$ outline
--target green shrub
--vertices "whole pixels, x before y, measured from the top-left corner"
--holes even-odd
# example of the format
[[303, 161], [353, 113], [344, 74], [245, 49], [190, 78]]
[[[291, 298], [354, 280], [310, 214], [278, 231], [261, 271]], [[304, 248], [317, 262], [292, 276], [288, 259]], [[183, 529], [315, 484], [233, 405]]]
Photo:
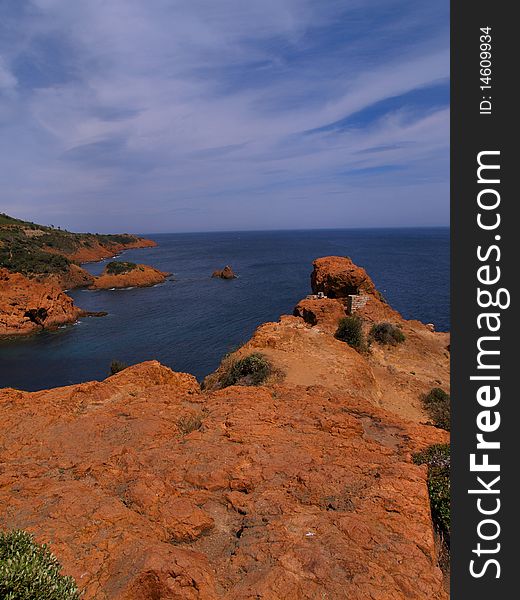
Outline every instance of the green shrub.
[[4, 239], [0, 244], [0, 267], [4, 267], [13, 272], [18, 272], [24, 275], [62, 273], [68, 271], [71, 262], [64, 256], [53, 254], [40, 250], [35, 244], [12, 235], [9, 239]]
[[352, 315], [340, 319], [337, 330], [335, 334], [336, 338], [346, 343], [355, 349], [361, 351], [366, 349], [366, 342], [362, 326], [363, 323], [361, 318], [357, 315]]
[[428, 467], [428, 487], [432, 516], [433, 521], [446, 540], [449, 541], [451, 521], [450, 506], [450, 448], [449, 444], [436, 444], [431, 446], [424, 451], [413, 456], [415, 464], [426, 464]]
[[138, 267], [135, 263], [128, 262], [124, 262], [114, 261], [106, 264], [106, 271], [108, 274], [115, 275], [123, 274], [131, 271]]
[[384, 322], [373, 325], [369, 334], [369, 341], [373, 340], [384, 345], [388, 344], [391, 345], [396, 345], [405, 341], [405, 336], [399, 327], [387, 322]]
[[265, 355], [258, 353], [252, 353], [252, 354], [231, 363], [227, 371], [221, 379], [220, 383], [222, 387], [227, 387], [233, 385], [255, 386], [264, 383], [273, 372], [273, 367]]
[[62, 231], [52, 231], [39, 236], [35, 239], [39, 246], [44, 246], [52, 248], [59, 251], [72, 254], [79, 246], [78, 239], [73, 236], [75, 235]]
[[451, 418], [450, 395], [440, 388], [433, 388], [430, 392], [422, 397], [422, 401], [426, 411], [431, 418], [435, 426], [450, 431]]
[[122, 371], [128, 367], [129, 366], [125, 363], [121, 361], [117, 360], [112, 360], [111, 364], [110, 365], [110, 375], [114, 375]]
[[94, 238], [101, 244], [105, 246], [126, 245], [134, 242], [138, 240], [137, 236], [129, 234], [89, 234]]
[[31, 223], [12, 217], [4, 213], [0, 213], [0, 225], [31, 225]]
[[31, 534], [22, 530], [15, 530], [6, 532], [0, 532], [0, 598], [7, 600], [78, 600], [80, 596], [76, 584], [72, 578], [60, 574], [62, 568], [58, 560], [48, 549], [46, 545], [38, 545]]

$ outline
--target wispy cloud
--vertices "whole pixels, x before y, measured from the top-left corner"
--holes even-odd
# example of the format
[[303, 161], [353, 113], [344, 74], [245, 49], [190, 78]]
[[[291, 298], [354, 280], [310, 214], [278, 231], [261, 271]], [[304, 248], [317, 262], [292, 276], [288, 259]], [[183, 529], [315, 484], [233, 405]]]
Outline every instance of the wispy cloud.
[[328, 0], [247, 0], [92, 0], [82, 3], [65, 0], [23, 0], [0, 4], [0, 135], [2, 208], [14, 214], [79, 229], [157, 231], [245, 228], [445, 224], [448, 218], [448, 3], [405, 0]]

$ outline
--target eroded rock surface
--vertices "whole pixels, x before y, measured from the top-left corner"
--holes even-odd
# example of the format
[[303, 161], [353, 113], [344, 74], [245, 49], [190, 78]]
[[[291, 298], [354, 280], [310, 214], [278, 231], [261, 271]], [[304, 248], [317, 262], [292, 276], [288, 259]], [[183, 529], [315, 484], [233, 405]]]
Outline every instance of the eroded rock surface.
[[0, 269], [0, 335], [23, 335], [72, 323], [77, 319], [81, 312], [79, 308], [75, 306], [73, 300], [57, 286], [51, 283], [44, 283], [29, 279], [18, 273], [12, 273], [5, 269]]
[[[447, 599], [436, 560], [424, 469], [411, 463], [410, 453], [447, 437], [443, 431], [397, 419], [360, 397], [319, 386], [276, 385], [268, 388], [233, 387], [204, 395], [193, 377], [173, 372], [153, 361], [129, 368], [101, 383], [94, 382], [31, 394], [7, 389], [0, 393], [0, 414], [5, 432], [1, 454], [3, 468], [0, 478], [0, 526], [33, 530], [38, 540], [46, 540], [85, 593], [85, 599], [227, 598], [310, 599], [320, 598]], [[201, 425], [190, 432], [183, 425], [197, 415]]]
[[49, 275], [45, 277], [40, 277], [41, 280], [45, 282], [51, 282], [65, 290], [84, 287], [87, 287], [93, 284], [95, 277], [78, 265], [71, 263], [66, 272], [58, 274]]
[[344, 303], [339, 300], [330, 298], [317, 299], [307, 298], [300, 301], [296, 306], [293, 313], [296, 316], [303, 318], [305, 322], [311, 325], [316, 325], [322, 330], [334, 334], [337, 330], [340, 319], [346, 316], [346, 308]]
[[134, 236], [128, 236], [134, 239], [123, 243], [117, 243], [103, 244], [96, 240], [93, 241], [89, 240], [89, 245], [83, 244], [71, 254], [65, 254], [69, 259], [80, 263], [89, 262], [95, 262], [112, 257], [128, 249], [145, 248], [158, 246], [155, 241]]
[[118, 274], [109, 273], [106, 268], [100, 276], [95, 278], [91, 286], [92, 289], [107, 289], [116, 288], [139, 287], [148, 287], [164, 282], [169, 274], [147, 265], [139, 264], [132, 269], [126, 272]]
[[371, 279], [364, 269], [356, 265], [347, 257], [330, 256], [316, 259], [313, 263], [313, 271], [311, 277], [311, 281], [312, 289], [314, 294], [322, 293], [331, 298], [345, 298], [350, 295], [362, 293], [367, 294], [376, 294], [376, 289]]

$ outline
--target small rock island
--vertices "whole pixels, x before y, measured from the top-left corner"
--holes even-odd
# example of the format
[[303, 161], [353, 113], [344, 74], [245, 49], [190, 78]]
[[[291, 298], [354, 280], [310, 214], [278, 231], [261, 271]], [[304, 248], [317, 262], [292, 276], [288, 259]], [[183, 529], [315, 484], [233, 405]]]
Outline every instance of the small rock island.
[[221, 270], [215, 270], [212, 275], [213, 278], [229, 279], [233, 279], [238, 277], [237, 276], [234, 272], [231, 266], [227, 265]]
[[91, 289], [106, 289], [136, 287], [148, 287], [164, 282], [169, 273], [166, 273], [147, 265], [128, 262], [113, 261], [108, 263], [105, 267], [102, 274], [94, 280]]

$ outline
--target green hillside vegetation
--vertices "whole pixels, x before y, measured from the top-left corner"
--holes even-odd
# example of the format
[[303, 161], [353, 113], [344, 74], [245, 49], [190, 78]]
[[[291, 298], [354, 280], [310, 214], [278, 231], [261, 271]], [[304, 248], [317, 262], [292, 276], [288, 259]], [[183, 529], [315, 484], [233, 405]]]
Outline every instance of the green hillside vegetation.
[[106, 264], [106, 270], [107, 274], [113, 275], [117, 275], [127, 273], [137, 268], [137, 264], [129, 262], [124, 262], [114, 261]]
[[45, 226], [13, 218], [0, 212], [0, 267], [4, 267], [13, 272], [18, 272], [28, 276], [47, 274], [59, 274], [67, 271], [72, 261], [69, 257], [82, 248], [88, 248], [100, 244], [108, 249], [115, 247], [120, 244], [128, 244], [135, 241], [138, 237], [128, 234], [106, 235], [107, 234], [75, 233], [50, 226]]

